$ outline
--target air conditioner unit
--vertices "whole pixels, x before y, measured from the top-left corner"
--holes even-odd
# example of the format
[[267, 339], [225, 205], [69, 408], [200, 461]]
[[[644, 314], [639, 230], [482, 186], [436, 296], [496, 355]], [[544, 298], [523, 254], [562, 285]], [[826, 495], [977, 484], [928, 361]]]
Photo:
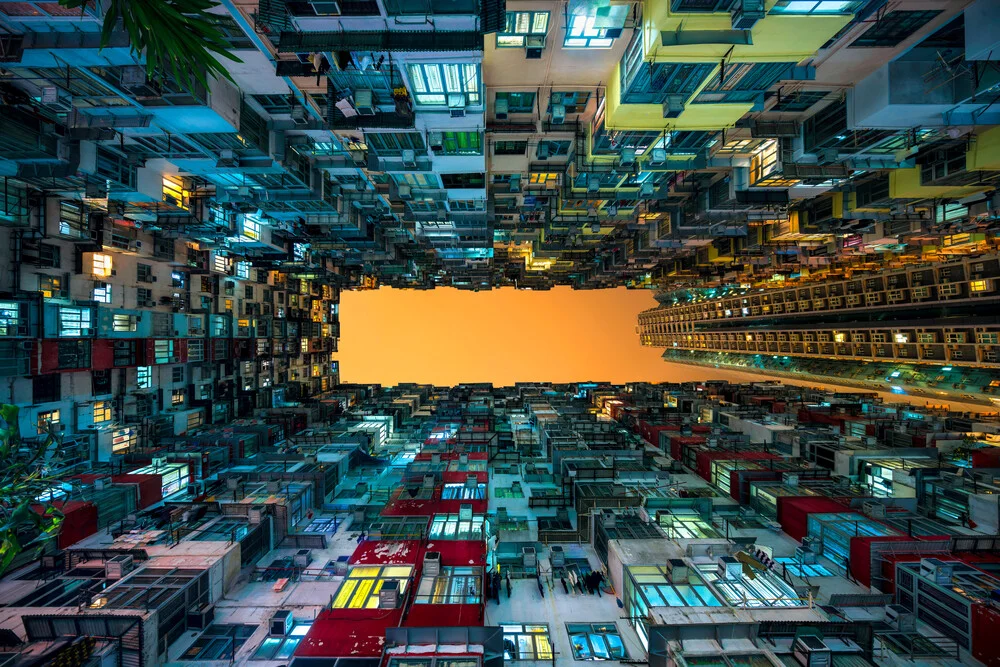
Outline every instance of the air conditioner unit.
[[435, 475], [424, 475], [422, 484], [423, 488], [434, 488], [436, 481]]
[[443, 150], [443, 134], [440, 132], [428, 132], [428, 145], [432, 151], [439, 152]]
[[302, 569], [306, 569], [311, 561], [311, 549], [299, 549], [293, 556], [293, 566]]
[[759, 20], [763, 19], [765, 14], [763, 0], [741, 0], [731, 14], [731, 23], [733, 30], [751, 30]]
[[863, 513], [870, 518], [877, 519], [885, 518], [886, 514], [886, 508], [884, 504], [873, 501], [863, 501]]
[[655, 191], [654, 183], [647, 181], [641, 184], [640, 187], [639, 194], [640, 198], [649, 198], [653, 196]]
[[409, 185], [398, 185], [397, 188], [397, 194], [399, 199], [404, 201], [412, 199], [411, 188]]
[[416, 168], [416, 155], [415, 150], [411, 149], [405, 149], [401, 151], [401, 159], [404, 167], [412, 168]]
[[631, 148], [623, 148], [620, 153], [620, 158], [619, 162], [621, 166], [631, 166], [635, 164], [636, 159], [635, 150]]
[[803, 667], [829, 667], [832, 663], [832, 653], [830, 649], [820, 638], [813, 635], [802, 635], [795, 639], [793, 645], [793, 655], [799, 664]]
[[648, 166], [653, 167], [659, 167], [665, 165], [667, 158], [667, 154], [665, 149], [661, 148], [654, 148], [651, 152], [650, 158], [648, 162]]
[[931, 580], [940, 585], [950, 585], [954, 572], [954, 564], [949, 562], [945, 562], [935, 558], [925, 558], [920, 560], [920, 572], [922, 576]]
[[616, 516], [614, 512], [609, 510], [605, 510], [601, 512], [601, 518], [602, 524], [605, 529], [612, 529], [616, 527]]
[[916, 618], [914, 614], [904, 606], [897, 604], [891, 604], [886, 607], [886, 622], [894, 629], [899, 632], [911, 633], [916, 632]]
[[681, 559], [669, 559], [666, 566], [667, 572], [667, 577], [670, 582], [676, 584], [687, 584], [689, 580], [689, 569], [687, 563]]
[[534, 547], [522, 547], [522, 566], [525, 568], [533, 568], [537, 566], [537, 555]]
[[566, 107], [562, 104], [553, 104], [551, 107], [551, 118], [553, 124], [562, 124], [565, 122], [566, 114]]
[[423, 574], [430, 576], [437, 576], [440, 574], [441, 562], [441, 556], [440, 552], [434, 551], [429, 551], [424, 553], [423, 566]]
[[399, 589], [399, 581], [394, 579], [389, 580], [384, 580], [379, 592], [378, 608], [383, 609], [394, 609], [398, 607], [400, 602]]
[[599, 192], [601, 185], [601, 180], [599, 176], [591, 176], [588, 181], [588, 193], [595, 193]]
[[268, 626], [268, 635], [274, 637], [282, 637], [286, 636], [291, 632], [293, 625], [293, 619], [291, 610], [279, 610], [274, 613], [270, 619]]
[[116, 580], [121, 579], [134, 569], [134, 561], [132, 555], [119, 554], [112, 557], [105, 562], [105, 577], [110, 580]]
[[527, 37], [525, 47], [526, 54], [526, 59], [541, 59], [545, 46], [545, 35], [536, 35]]
[[550, 564], [552, 568], [557, 568], [564, 567], [566, 563], [565, 554], [563, 547], [558, 545], [553, 545], [550, 549]]
[[151, 461], [153, 467], [156, 468], [164, 467], [167, 465], [167, 461], [166, 457], [153, 457]]
[[797, 546], [795, 553], [795, 560], [799, 563], [806, 565], [816, 564], [816, 553], [808, 546]]
[[506, 120], [508, 116], [509, 103], [507, 99], [497, 99], [495, 103], [495, 107], [494, 109], [496, 120]]
[[375, 115], [375, 110], [373, 91], [369, 89], [361, 89], [354, 92], [354, 107], [360, 115]]
[[464, 108], [450, 108], [450, 118], [465, 118], [466, 113]]
[[541, 160], [547, 160], [550, 156], [550, 146], [548, 142], [544, 141], [539, 143], [536, 152], [537, 158]]
[[730, 556], [723, 556], [718, 559], [718, 578], [725, 580], [733, 580], [742, 578], [742, 563], [734, 557]]
[[663, 118], [678, 118], [684, 110], [684, 96], [680, 95], [668, 95], [662, 106], [662, 112]]
[[187, 626], [189, 630], [205, 630], [214, 620], [214, 605], [204, 605], [204, 606], [197, 610], [192, 610], [187, 612]]

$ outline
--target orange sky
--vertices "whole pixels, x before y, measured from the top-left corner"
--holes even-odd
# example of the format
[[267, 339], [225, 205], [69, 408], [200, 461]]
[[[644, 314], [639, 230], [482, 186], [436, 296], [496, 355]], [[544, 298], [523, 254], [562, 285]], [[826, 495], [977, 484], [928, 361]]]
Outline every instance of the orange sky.
[[[530, 291], [508, 288], [477, 292], [443, 288], [428, 290], [398, 290], [387, 288], [364, 291], [348, 291], [341, 293], [341, 336], [337, 355], [342, 382], [393, 384], [412, 382], [447, 386], [467, 382], [492, 382], [495, 386], [534, 381], [564, 382], [603, 381], [622, 383], [633, 381], [657, 381], [672, 382], [719, 379], [741, 382], [763, 379], [759, 375], [662, 362], [662, 349], [640, 346], [635, 329], [639, 312], [657, 305], [650, 290], [574, 290], [563, 286], [547, 291]], [[954, 409], [985, 410], [982, 406], [953, 405]], [[900, 402], [900, 397], [883, 394], [887, 401]], [[923, 404], [926, 400], [915, 396], [913, 403]], [[814, 386], [820, 383], [803, 380], [802, 384]]]

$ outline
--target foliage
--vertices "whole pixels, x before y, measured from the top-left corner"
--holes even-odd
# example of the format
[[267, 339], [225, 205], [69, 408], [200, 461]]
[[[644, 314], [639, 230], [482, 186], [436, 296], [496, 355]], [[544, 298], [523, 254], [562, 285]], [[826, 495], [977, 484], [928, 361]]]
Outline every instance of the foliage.
[[[145, 55], [147, 76], [151, 81], [169, 72], [179, 84], [192, 92], [197, 82], [206, 88], [209, 75], [233, 80], [216, 55], [234, 62], [243, 62], [228, 52], [229, 46], [216, 16], [208, 11], [218, 4], [212, 0], [105, 0], [106, 9], [101, 37], [102, 48], [106, 46], [120, 23], [129, 36], [132, 50], [136, 56]], [[58, 0], [63, 7], [84, 9], [96, 0]]]
[[[0, 576], [8, 569], [20, 552], [33, 547], [36, 556], [40, 554], [45, 542], [56, 537], [61, 529], [64, 517], [62, 512], [47, 502], [38, 502], [38, 498], [61, 486], [60, 482], [48, 477], [45, 471], [47, 460], [58, 451], [62, 439], [50, 428], [47, 437], [38, 444], [26, 445], [21, 441], [18, 424], [18, 406], [6, 404], [0, 406], [0, 465], [4, 466], [0, 474]], [[26, 535], [28, 541], [21, 544]]]

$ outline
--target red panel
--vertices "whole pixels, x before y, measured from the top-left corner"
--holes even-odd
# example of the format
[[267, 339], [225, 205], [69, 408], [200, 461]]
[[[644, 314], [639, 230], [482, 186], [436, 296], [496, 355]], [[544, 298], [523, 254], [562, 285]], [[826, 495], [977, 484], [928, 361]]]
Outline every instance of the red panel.
[[699, 436], [672, 436], [670, 439], [670, 454], [673, 459], [679, 461], [683, 460], [683, 448], [687, 446], [706, 444], [706, 438]]
[[398, 627], [402, 619], [403, 609], [325, 609], [314, 621], [311, 627], [296, 649], [294, 656], [321, 657], [377, 658], [382, 656], [385, 640], [385, 629], [391, 627]]
[[184, 338], [175, 339], [175, 358], [177, 359], [177, 363], [186, 363], [188, 360], [188, 341]]
[[442, 474], [442, 479], [444, 483], [453, 483], [464, 484], [469, 475], [475, 475], [479, 483], [488, 483], [488, 473], [485, 471], [447, 471]]
[[1000, 649], [996, 638], [1000, 635], [1000, 611], [982, 604], [971, 604], [972, 628], [971, 636], [972, 642], [972, 656], [989, 667], [1000, 667]]
[[370, 565], [415, 565], [421, 562], [423, 548], [420, 540], [366, 540], [359, 545], [349, 559], [349, 564]]
[[[98, 511], [94, 503], [83, 501], [56, 501], [51, 504], [61, 511], [65, 516], [57, 541], [58, 548], [64, 549], [97, 532], [98, 528]], [[32, 508], [37, 513], [41, 514], [44, 508], [39, 504]]]
[[484, 567], [486, 562], [486, 552], [485, 543], [480, 541], [460, 540], [438, 540], [429, 543], [426, 548], [429, 551], [436, 551], [441, 553], [441, 566], [473, 566]]
[[826, 498], [809, 496], [804, 497], [787, 496], [777, 498], [777, 519], [784, 532], [799, 542], [807, 533], [807, 526], [808, 516], [813, 513], [835, 513], [845, 511], [845, 506], [831, 499]]
[[871, 543], [876, 542], [913, 542], [918, 540], [908, 536], [860, 536], [851, 538], [849, 544], [849, 555], [852, 574], [860, 583], [866, 586], [871, 586], [872, 577], [871, 566]]
[[[482, 626], [484, 622], [484, 605], [472, 604], [449, 604], [445, 605], [429, 604], [412, 604], [403, 625], [410, 627], [463, 627]], [[449, 659], [453, 654], [448, 654]], [[420, 657], [426, 657], [425, 653]]]
[[124, 474], [112, 476], [112, 483], [119, 484], [134, 484], [138, 486], [138, 505], [140, 509], [148, 507], [162, 501], [162, 479], [161, 475], [155, 474]]
[[114, 341], [107, 339], [101, 339], [99, 340], [94, 340], [92, 346], [92, 368], [95, 370], [106, 370], [114, 367]]

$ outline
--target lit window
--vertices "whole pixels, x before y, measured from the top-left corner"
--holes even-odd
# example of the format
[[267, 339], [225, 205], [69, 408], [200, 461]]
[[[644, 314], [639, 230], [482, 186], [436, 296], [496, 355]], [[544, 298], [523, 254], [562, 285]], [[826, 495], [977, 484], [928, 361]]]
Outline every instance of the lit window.
[[38, 431], [43, 433], [47, 431], [49, 425], [60, 423], [60, 410], [54, 410], [39, 413], [38, 412], [36, 424]]
[[547, 32], [550, 13], [546, 11], [535, 12], [526, 11], [522, 12], [507, 12], [505, 30], [496, 34], [496, 47], [525, 47], [527, 35], [545, 35]]
[[531, 173], [529, 181], [532, 184], [542, 184], [555, 183], [558, 178], [558, 174], [554, 173]]
[[92, 322], [92, 314], [90, 308], [63, 307], [59, 309], [59, 335], [63, 337], [78, 337], [89, 336], [91, 332]]
[[112, 436], [112, 453], [117, 454], [121, 454], [129, 452], [137, 445], [138, 437], [138, 429], [133, 427], [129, 427], [113, 431]]
[[164, 175], [162, 179], [162, 200], [179, 208], [187, 210], [187, 206], [185, 201], [189, 193], [184, 189], [183, 180], [179, 177], [171, 175]]
[[856, 0], [779, 0], [771, 10], [771, 14], [851, 14], [858, 4]]
[[154, 363], [159, 364], [168, 363], [173, 360], [174, 350], [174, 342], [171, 338], [166, 340], [156, 340], [154, 343]]
[[218, 255], [214, 255], [213, 264], [215, 272], [228, 273], [232, 262], [228, 256], [216, 254]]
[[834, 341], [838, 343], [842, 343], [846, 342], [846, 334], [842, 333], [835, 332], [834, 335]]
[[106, 278], [112, 276], [112, 258], [110, 255], [101, 253], [95, 253], [92, 258], [92, 273], [95, 277]]
[[413, 569], [410, 565], [398, 566], [362, 566], [358, 565], [351, 568], [338, 590], [333, 599], [332, 608], [337, 609], [377, 609], [379, 602], [379, 592], [385, 582], [393, 580], [398, 581], [398, 595], [403, 598]]
[[978, 293], [988, 291], [991, 289], [991, 281], [987, 280], [974, 280], [970, 282], [970, 290], [974, 293]]
[[100, 303], [110, 304], [112, 301], [112, 288], [110, 284], [106, 283], [95, 283], [93, 290], [93, 300]]
[[141, 366], [137, 368], [138, 374], [137, 379], [138, 387], [141, 389], [149, 389], [152, 385], [152, 381], [151, 377], [152, 373], [152, 366]]
[[236, 277], [240, 279], [247, 280], [249, 279], [250, 267], [250, 262], [236, 262]]
[[185, 399], [185, 391], [182, 387], [181, 389], [173, 389], [171, 393], [171, 406], [177, 406], [183, 404]]
[[18, 328], [20, 322], [19, 313], [19, 304], [15, 302], [0, 302], [0, 336], [17, 336]]
[[136, 332], [137, 319], [135, 315], [119, 314], [113, 314], [113, 332]]
[[248, 214], [243, 217], [241, 233], [244, 237], [255, 241], [261, 239], [261, 219], [256, 216], [251, 214]]
[[607, 37], [608, 30], [604, 28], [595, 28], [596, 16], [574, 15], [564, 42], [564, 48], [610, 48], [615, 40]]
[[909, 343], [909, 335], [904, 333], [896, 333], [894, 336], [895, 342], [899, 344], [904, 344]]
[[187, 430], [191, 430], [201, 426], [204, 422], [204, 415], [203, 411], [199, 410], [198, 411], [192, 412], [187, 415]]
[[104, 423], [110, 421], [112, 417], [111, 401], [96, 401], [93, 405], [93, 421], [95, 424]]
[[477, 105], [481, 103], [480, 94], [480, 64], [408, 64], [407, 69], [414, 93], [416, 104], [435, 105], [463, 108], [468, 105]]
[[57, 298], [64, 297], [63, 285], [62, 278], [44, 275], [39, 275], [39, 287], [38, 291], [46, 298]]
[[553, 660], [553, 650], [547, 624], [522, 625], [518, 624], [501, 624], [503, 634], [504, 654], [505, 660]]

